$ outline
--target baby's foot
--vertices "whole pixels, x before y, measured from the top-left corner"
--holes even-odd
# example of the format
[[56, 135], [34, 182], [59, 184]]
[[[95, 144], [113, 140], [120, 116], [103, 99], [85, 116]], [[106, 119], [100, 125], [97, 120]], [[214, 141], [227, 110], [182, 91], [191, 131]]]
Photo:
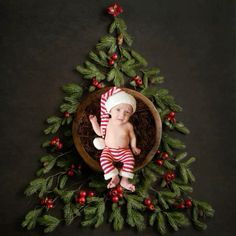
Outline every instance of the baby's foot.
[[123, 177], [120, 183], [121, 186], [126, 189], [131, 191], [132, 192], [136, 191], [135, 190], [135, 185], [134, 185], [130, 183], [129, 183], [127, 178]]
[[114, 175], [109, 183], [108, 182], [107, 188], [113, 188], [118, 184], [120, 180], [117, 174], [115, 177]]

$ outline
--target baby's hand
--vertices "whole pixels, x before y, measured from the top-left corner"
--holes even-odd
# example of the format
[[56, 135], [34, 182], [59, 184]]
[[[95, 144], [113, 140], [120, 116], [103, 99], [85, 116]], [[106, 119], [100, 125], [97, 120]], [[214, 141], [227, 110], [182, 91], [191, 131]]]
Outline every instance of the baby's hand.
[[133, 147], [132, 150], [135, 155], [139, 155], [141, 153], [141, 149], [137, 148], [138, 147]]
[[97, 122], [97, 117], [93, 115], [90, 114], [89, 117], [90, 122]]

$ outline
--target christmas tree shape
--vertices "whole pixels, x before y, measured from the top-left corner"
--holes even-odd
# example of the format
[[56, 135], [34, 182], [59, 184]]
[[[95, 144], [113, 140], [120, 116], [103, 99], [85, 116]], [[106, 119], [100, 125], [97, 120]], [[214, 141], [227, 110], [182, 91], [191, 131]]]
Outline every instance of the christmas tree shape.
[[[60, 224], [68, 225], [76, 221], [83, 227], [90, 226], [97, 228], [105, 221], [107, 216], [115, 231], [122, 230], [126, 224], [140, 231], [145, 229], [148, 225], [156, 228], [161, 234], [165, 234], [170, 227], [175, 231], [192, 223], [198, 230], [204, 230], [208, 227], [205, 222], [206, 217], [213, 217], [214, 209], [206, 202], [194, 199], [191, 195], [195, 178], [190, 168], [191, 164], [195, 161], [195, 157], [189, 157], [185, 151], [185, 146], [183, 142], [175, 137], [173, 137], [175, 133], [188, 134], [189, 131], [184, 124], [176, 119], [176, 113], [181, 112], [182, 108], [176, 102], [166, 89], [159, 87], [164, 80], [160, 73], [159, 68], [149, 68], [147, 62], [139, 53], [132, 49], [132, 37], [128, 34], [126, 24], [120, 16], [123, 10], [118, 4], [114, 4], [107, 8], [107, 13], [111, 15], [113, 20], [109, 27], [109, 33], [101, 38], [95, 49], [89, 53], [89, 59], [82, 65], [76, 67], [77, 71], [81, 74], [86, 85], [82, 87], [78, 84], [72, 83], [62, 86], [65, 93], [64, 102], [60, 107], [60, 114], [51, 116], [47, 119], [48, 127], [43, 131], [48, 138], [42, 145], [48, 154], [40, 158], [41, 166], [36, 174], [36, 178], [30, 182], [25, 191], [27, 197], [34, 195], [39, 198], [34, 209], [30, 210], [26, 215], [21, 225], [31, 231], [38, 225], [43, 226], [45, 233], [53, 231]], [[139, 187], [133, 193], [118, 186], [112, 189], [108, 189], [101, 173], [93, 172], [83, 162], [75, 148], [72, 135], [72, 125], [77, 109], [84, 98], [96, 90], [113, 86], [131, 88], [143, 94], [151, 100], [160, 114], [163, 129], [161, 143], [156, 154], [150, 163], [135, 173], [134, 183]], [[61, 208], [62, 212], [57, 210]]]

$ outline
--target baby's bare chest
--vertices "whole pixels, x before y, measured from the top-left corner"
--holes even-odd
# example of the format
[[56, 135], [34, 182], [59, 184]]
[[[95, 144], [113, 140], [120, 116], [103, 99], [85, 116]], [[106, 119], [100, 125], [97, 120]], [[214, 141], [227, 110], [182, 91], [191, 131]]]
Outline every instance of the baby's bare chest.
[[111, 137], [119, 139], [128, 138], [129, 136], [129, 132], [127, 128], [128, 127], [122, 127], [112, 126], [108, 126], [107, 128], [106, 135]]

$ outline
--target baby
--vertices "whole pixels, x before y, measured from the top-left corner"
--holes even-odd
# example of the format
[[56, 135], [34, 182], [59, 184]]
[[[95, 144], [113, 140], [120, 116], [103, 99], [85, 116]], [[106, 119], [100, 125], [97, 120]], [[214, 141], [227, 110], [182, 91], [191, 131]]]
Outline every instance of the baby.
[[[90, 115], [89, 118], [93, 128], [96, 134], [104, 138], [95, 138], [94, 144], [97, 149], [103, 149], [100, 159], [100, 163], [103, 170], [105, 179], [111, 179], [106, 188], [114, 188], [120, 181], [120, 185], [126, 189], [134, 192], [136, 187], [127, 180], [133, 178], [134, 158], [132, 151], [135, 155], [139, 155], [141, 151], [136, 145], [136, 138], [132, 124], [129, 121], [129, 119], [136, 109], [136, 101], [133, 96], [123, 91], [119, 88], [113, 87], [101, 96], [101, 126], [99, 126], [96, 116]], [[114, 162], [120, 162], [123, 164], [120, 171], [114, 166]], [[122, 176], [121, 182], [118, 175]], [[131, 147], [132, 153], [129, 147]]]

